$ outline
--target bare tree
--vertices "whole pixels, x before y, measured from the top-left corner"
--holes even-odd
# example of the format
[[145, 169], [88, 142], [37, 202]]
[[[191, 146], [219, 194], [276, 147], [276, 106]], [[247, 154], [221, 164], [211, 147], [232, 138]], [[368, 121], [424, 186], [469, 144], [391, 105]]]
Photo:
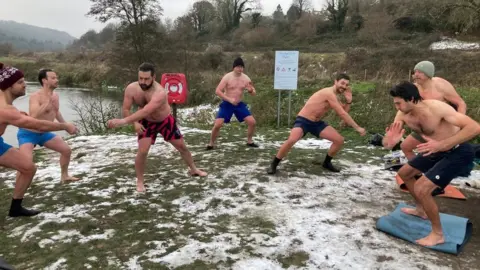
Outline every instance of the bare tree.
[[217, 8], [218, 11], [227, 31], [229, 31], [239, 26], [245, 12], [252, 11], [254, 5], [258, 2], [255, 0], [216, 0]]
[[71, 108], [75, 111], [78, 116], [79, 120], [74, 122], [79, 126], [82, 133], [89, 134], [94, 134], [105, 133], [107, 130], [106, 122], [110, 119], [119, 117], [121, 112], [121, 106], [120, 102], [109, 100], [103, 95], [100, 93], [78, 99], [71, 98], [69, 101]]
[[326, 9], [328, 13], [328, 17], [331, 22], [334, 29], [340, 32], [343, 28], [345, 23], [345, 19], [349, 8], [349, 0], [327, 0], [327, 7]]
[[215, 17], [215, 8], [211, 2], [204, 0], [201, 1], [197, 2], [194, 3], [191, 11], [190, 12], [191, 17], [193, 21], [193, 28], [194, 26], [196, 32], [198, 33], [202, 33], [207, 32], [207, 27], [208, 23], [212, 21]]
[[273, 12], [272, 16], [275, 21], [282, 20], [286, 19], [285, 18], [285, 15], [282, 8], [280, 4], [279, 4], [274, 12]]
[[299, 19], [302, 15], [302, 14], [312, 8], [312, 5], [311, 0], [293, 0], [292, 5], [298, 7], [299, 13]]
[[121, 25], [123, 25], [126, 32], [124, 36], [130, 37], [130, 41], [134, 49], [138, 59], [141, 61], [145, 60], [145, 55], [146, 33], [150, 30], [149, 26], [153, 26], [158, 22], [163, 10], [160, 5], [158, 0], [89, 0], [93, 3], [87, 15], [93, 17], [103, 23], [107, 22], [113, 19], [119, 20]]

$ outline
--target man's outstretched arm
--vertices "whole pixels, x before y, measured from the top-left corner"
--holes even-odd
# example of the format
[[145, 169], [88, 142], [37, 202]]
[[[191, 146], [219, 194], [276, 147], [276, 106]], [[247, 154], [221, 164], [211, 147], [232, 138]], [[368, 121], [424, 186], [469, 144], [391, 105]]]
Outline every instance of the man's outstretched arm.
[[63, 123], [55, 122], [44, 120], [39, 120], [21, 113], [15, 109], [10, 109], [3, 113], [2, 112], [2, 117], [7, 123], [15, 126], [21, 128], [31, 129], [43, 132], [54, 131], [66, 130], [69, 134], [75, 133], [76, 129], [75, 126], [69, 123]]

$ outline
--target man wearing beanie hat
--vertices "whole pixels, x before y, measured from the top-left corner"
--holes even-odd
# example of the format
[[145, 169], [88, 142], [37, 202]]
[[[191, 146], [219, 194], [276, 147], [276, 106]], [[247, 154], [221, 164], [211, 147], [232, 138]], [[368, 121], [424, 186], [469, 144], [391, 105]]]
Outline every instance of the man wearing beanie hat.
[[[25, 128], [34, 129], [42, 131], [54, 131], [65, 130], [70, 134], [74, 134], [78, 131], [72, 123], [57, 123], [35, 119], [22, 113], [12, 105], [13, 101], [17, 98], [25, 95], [26, 85], [23, 76], [23, 72], [16, 68], [12, 67], [8, 67], [1, 63], [0, 64], [0, 135], [2, 135], [9, 124], [21, 128]], [[36, 172], [36, 167], [31, 159], [28, 158], [17, 149], [5, 143], [0, 136], [0, 164], [1, 166], [18, 170], [19, 176], [16, 180], [11, 206], [9, 212], [10, 217], [29, 216], [38, 215], [39, 211], [23, 208], [22, 203], [23, 197], [31, 182]]]
[[[433, 63], [429, 61], [421, 61], [416, 64], [414, 68], [413, 78], [416, 86], [419, 90], [420, 94], [423, 99], [434, 99], [446, 102], [455, 108], [459, 112], [466, 115], [466, 104], [456, 91], [452, 84], [443, 78], [438, 77], [434, 77], [435, 73], [435, 67]], [[408, 160], [410, 160], [416, 156], [413, 150], [418, 144], [426, 142], [422, 136], [415, 132], [412, 132], [401, 144], [401, 148]]]
[[229, 123], [234, 114], [239, 122], [244, 122], [248, 125], [247, 138], [247, 146], [252, 147], [258, 147], [257, 143], [254, 143], [252, 138], [255, 130], [255, 120], [248, 109], [246, 104], [242, 101], [244, 88], [253, 96], [257, 94], [251, 80], [247, 75], [243, 73], [245, 66], [242, 58], [238, 57], [234, 61], [232, 66], [233, 70], [225, 75], [220, 82], [216, 89], [216, 95], [220, 97], [223, 101], [219, 106], [220, 107], [212, 130], [210, 142], [207, 146], [207, 150], [213, 149], [215, 141], [219, 134], [220, 129], [224, 123]]

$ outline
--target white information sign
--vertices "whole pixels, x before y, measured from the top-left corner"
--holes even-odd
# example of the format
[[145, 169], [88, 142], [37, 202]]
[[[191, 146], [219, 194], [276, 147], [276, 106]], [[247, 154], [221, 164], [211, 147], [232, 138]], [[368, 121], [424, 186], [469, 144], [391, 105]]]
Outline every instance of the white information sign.
[[299, 51], [276, 51], [275, 58], [274, 86], [274, 89], [279, 90], [297, 90], [298, 75]]

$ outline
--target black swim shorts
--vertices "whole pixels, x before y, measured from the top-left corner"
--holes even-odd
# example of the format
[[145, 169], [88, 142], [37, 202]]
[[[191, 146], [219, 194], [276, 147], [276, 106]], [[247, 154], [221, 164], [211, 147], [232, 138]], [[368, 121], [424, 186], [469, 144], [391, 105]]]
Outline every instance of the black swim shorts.
[[329, 125], [327, 123], [321, 120], [316, 122], [310, 120], [306, 118], [301, 116], [297, 116], [293, 127], [301, 127], [303, 131], [304, 135], [302, 136], [304, 136], [308, 133], [310, 133], [316, 137], [319, 138], [320, 133]]
[[408, 162], [410, 166], [420, 171], [431, 181], [436, 185], [444, 189], [454, 178], [464, 175], [468, 175], [472, 167], [471, 165], [475, 156], [474, 150], [471, 144], [467, 143], [463, 143], [456, 146], [448, 151], [436, 153], [426, 156], [419, 154], [414, 158]]

